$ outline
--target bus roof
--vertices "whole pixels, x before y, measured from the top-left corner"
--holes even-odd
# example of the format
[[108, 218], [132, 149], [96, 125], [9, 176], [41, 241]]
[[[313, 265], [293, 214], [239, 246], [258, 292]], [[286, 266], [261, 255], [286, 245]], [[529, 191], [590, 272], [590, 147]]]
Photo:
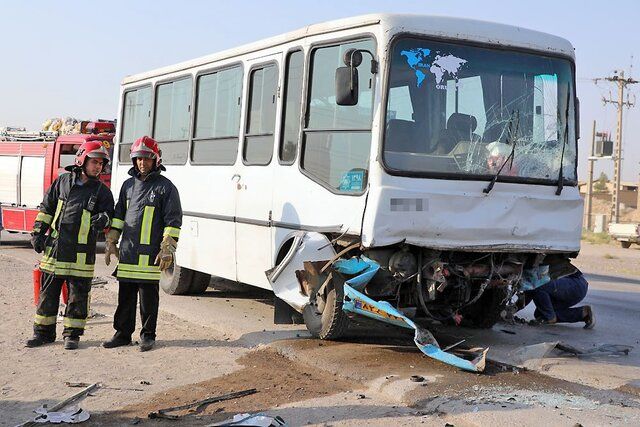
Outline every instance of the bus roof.
[[329, 33], [341, 30], [380, 25], [391, 34], [402, 33], [411, 33], [442, 38], [464, 40], [516, 48], [521, 48], [562, 55], [575, 59], [574, 49], [570, 42], [560, 37], [537, 31], [509, 25], [485, 21], [451, 17], [403, 14], [370, 14], [310, 25], [294, 31], [191, 60], [145, 72], [125, 77], [121, 84], [126, 85], [196, 67], [222, 60], [299, 40], [307, 37]]

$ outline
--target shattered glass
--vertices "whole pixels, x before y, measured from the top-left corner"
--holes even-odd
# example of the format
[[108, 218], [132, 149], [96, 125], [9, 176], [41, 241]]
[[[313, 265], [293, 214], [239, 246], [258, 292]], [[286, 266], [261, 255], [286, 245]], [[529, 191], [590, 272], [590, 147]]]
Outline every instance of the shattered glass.
[[575, 180], [576, 148], [573, 71], [569, 60], [536, 54], [477, 47], [412, 38], [398, 40], [393, 48], [387, 107], [384, 149], [384, 161], [387, 166], [399, 171], [492, 176], [507, 161], [500, 175], [556, 181], [562, 164], [564, 179]]

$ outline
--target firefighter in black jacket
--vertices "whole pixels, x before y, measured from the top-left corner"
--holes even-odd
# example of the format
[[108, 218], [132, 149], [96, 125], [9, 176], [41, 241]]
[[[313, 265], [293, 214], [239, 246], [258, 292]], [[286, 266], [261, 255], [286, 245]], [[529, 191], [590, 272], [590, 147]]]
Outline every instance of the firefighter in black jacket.
[[109, 161], [108, 151], [100, 141], [89, 141], [82, 144], [76, 154], [74, 164], [66, 168], [70, 173], [63, 174], [56, 179], [46, 193], [35, 221], [31, 241], [36, 253], [45, 253], [39, 265], [42, 274], [39, 300], [34, 322], [34, 336], [26, 342], [26, 347], [35, 347], [55, 341], [57, 313], [62, 284], [66, 281], [69, 293], [63, 321], [64, 349], [78, 349], [79, 337], [83, 334], [89, 309], [90, 291], [94, 270], [97, 234], [107, 227], [114, 212], [114, 202], [111, 190], [97, 178]]
[[[159, 173], [165, 169], [161, 162], [161, 153], [155, 140], [146, 136], [135, 141], [131, 148], [130, 156], [134, 165], [129, 172], [132, 177], [125, 181], [120, 191], [109, 233], [106, 238], [105, 261], [109, 266], [111, 254], [119, 258], [116, 274], [119, 282], [118, 304], [114, 317], [114, 328], [116, 332], [112, 339], [103, 343], [104, 348], [112, 348], [130, 344], [132, 335], [135, 329], [137, 296], [140, 295], [141, 333], [140, 351], [150, 350], [155, 344], [159, 299], [159, 283], [161, 272], [170, 267], [173, 263], [182, 220], [182, 211], [178, 191], [171, 181]], [[121, 236], [119, 250], [116, 244]]]

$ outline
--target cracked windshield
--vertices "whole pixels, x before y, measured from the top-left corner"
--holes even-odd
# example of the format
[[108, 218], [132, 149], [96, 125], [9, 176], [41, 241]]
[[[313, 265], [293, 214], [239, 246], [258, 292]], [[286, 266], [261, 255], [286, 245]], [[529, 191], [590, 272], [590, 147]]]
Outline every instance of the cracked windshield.
[[386, 166], [397, 171], [463, 175], [494, 175], [503, 166], [500, 176], [528, 178], [557, 181], [562, 163], [564, 179], [576, 180], [576, 148], [572, 68], [568, 60], [531, 54], [406, 38], [396, 43], [393, 49], [386, 119], [384, 159]]

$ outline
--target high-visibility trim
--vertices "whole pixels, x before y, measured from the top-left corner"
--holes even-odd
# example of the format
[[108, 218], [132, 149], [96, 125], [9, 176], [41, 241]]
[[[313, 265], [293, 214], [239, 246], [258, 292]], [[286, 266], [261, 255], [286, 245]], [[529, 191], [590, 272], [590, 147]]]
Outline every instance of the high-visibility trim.
[[118, 218], [113, 218], [111, 222], [111, 228], [116, 228], [114, 229], [122, 230], [124, 227], [124, 221]]
[[87, 244], [90, 228], [90, 223], [91, 215], [89, 211], [83, 209], [78, 237], [78, 244]]
[[165, 227], [164, 229], [163, 236], [170, 236], [176, 239], [179, 238], [180, 232], [180, 228], [174, 227]]
[[160, 280], [161, 273], [158, 266], [153, 265], [149, 265], [149, 255], [139, 255], [139, 262], [137, 265], [131, 264], [118, 264], [117, 271], [117, 277], [120, 278], [140, 279], [147, 280]]
[[52, 228], [53, 230], [57, 230], [56, 226], [56, 222], [63, 208], [64, 203], [62, 200], [58, 199], [58, 203], [57, 204], [56, 209], [52, 222]]
[[53, 230], [51, 233], [52, 238], [54, 238], [54, 239], [58, 237], [58, 233], [57, 230]]
[[92, 278], [94, 273], [94, 264], [86, 264], [86, 253], [78, 253], [77, 255], [76, 262], [67, 262], [59, 261], [50, 255], [50, 250], [48, 254], [46, 251], [41, 261], [39, 267], [43, 271], [57, 275], [69, 275], [75, 277]]
[[44, 316], [36, 314], [34, 319], [34, 323], [37, 325], [47, 326], [50, 325], [56, 325], [57, 315], [48, 316]]
[[86, 324], [86, 319], [80, 319], [76, 318], [64, 317], [63, 323], [64, 327], [75, 328], [80, 329], [84, 329]]
[[152, 224], [155, 208], [154, 206], [145, 206], [143, 216], [141, 228], [140, 240], [140, 244], [148, 245], [151, 241], [151, 232]]
[[39, 221], [50, 225], [53, 217], [43, 212], [39, 212], [35, 220], [37, 222]]

